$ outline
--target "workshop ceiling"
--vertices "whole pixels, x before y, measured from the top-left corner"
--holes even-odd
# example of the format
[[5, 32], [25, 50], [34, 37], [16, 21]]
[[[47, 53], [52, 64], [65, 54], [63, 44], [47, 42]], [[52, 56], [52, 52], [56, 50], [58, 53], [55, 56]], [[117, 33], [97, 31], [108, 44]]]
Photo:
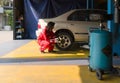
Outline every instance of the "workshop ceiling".
[[[93, 2], [95, 8], [100, 8], [100, 9], [107, 9], [107, 0], [86, 0], [86, 2], [89, 1], [89, 3]], [[14, 0], [14, 2], [16, 4], [17, 7], [20, 7], [21, 5], [22, 4], [23, 7], [23, 2], [24, 0]], [[31, 1], [36, 1], [36, 2], [39, 2], [43, 0], [31, 0]], [[66, 2], [66, 0], [63, 0], [63, 2]], [[85, 0], [80, 0], [80, 1], [85, 1]], [[54, 0], [57, 1], [57, 0]], [[79, 1], [79, 0], [78, 1]], [[94, 4], [95, 3], [95, 4]], [[97, 4], [96, 4], [97, 3]]]

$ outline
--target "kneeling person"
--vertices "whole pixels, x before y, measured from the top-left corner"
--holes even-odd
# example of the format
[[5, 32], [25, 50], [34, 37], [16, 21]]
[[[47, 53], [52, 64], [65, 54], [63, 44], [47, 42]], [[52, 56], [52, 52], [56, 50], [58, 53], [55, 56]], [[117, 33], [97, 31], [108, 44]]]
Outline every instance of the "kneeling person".
[[40, 46], [40, 50], [43, 54], [45, 50], [48, 49], [48, 52], [53, 52], [54, 47], [55, 43], [55, 33], [53, 31], [55, 23], [53, 22], [48, 22], [47, 26], [44, 28], [40, 34], [37, 39], [38, 39], [38, 43]]

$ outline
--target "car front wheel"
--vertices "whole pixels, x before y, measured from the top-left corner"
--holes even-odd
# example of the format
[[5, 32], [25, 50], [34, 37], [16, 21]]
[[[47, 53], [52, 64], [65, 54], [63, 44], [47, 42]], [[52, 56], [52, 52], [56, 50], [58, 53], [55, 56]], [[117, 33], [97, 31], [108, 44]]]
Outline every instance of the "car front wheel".
[[56, 43], [56, 47], [60, 50], [68, 50], [72, 47], [73, 43], [73, 39], [69, 33], [65, 32], [61, 32], [57, 34], [58, 42]]

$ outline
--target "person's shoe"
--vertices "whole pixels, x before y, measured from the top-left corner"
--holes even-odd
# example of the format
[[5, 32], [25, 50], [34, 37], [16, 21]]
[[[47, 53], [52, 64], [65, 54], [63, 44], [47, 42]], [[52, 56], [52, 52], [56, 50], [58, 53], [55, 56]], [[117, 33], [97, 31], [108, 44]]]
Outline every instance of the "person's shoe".
[[41, 51], [41, 53], [46, 53], [43, 51]]
[[55, 53], [57, 51], [51, 50], [47, 52], [51, 53]]

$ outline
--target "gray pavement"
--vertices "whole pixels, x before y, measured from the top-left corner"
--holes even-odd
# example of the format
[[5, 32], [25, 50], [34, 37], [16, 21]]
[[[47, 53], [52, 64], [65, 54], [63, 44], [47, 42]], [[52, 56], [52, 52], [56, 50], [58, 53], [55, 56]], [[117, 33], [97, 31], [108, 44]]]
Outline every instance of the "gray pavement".
[[4, 42], [13, 40], [13, 31], [0, 31], [0, 43], [3, 43]]
[[32, 40], [13, 40], [13, 31], [0, 31], [0, 56], [2, 56], [9, 52], [10, 52], [23, 45], [26, 43], [27, 43]]
[[17, 48], [18, 48], [23, 45], [31, 41], [32, 40], [5, 40], [1, 42], [0, 45], [0, 56], [3, 56], [8, 53], [16, 49]]

